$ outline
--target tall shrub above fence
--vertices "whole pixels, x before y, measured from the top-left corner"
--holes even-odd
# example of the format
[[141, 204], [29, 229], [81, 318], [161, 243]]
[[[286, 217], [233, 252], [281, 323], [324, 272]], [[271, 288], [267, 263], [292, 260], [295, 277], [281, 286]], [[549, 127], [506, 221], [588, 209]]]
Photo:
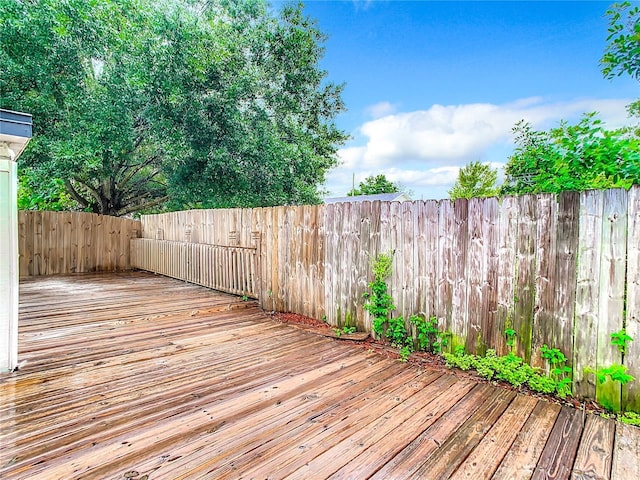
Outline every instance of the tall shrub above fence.
[[20, 277], [105, 271], [118, 271], [130, 269], [130, 240], [139, 236], [141, 224], [136, 220], [78, 212], [20, 211], [18, 215], [19, 270]]

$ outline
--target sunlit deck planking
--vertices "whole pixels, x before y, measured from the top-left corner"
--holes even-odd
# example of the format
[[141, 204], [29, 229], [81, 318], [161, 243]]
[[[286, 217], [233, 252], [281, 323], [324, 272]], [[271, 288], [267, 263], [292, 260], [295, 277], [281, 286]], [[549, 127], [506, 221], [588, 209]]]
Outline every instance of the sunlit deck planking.
[[20, 358], [24, 364], [18, 373], [0, 376], [0, 479], [136, 478], [141, 479], [220, 478], [343, 478], [347, 479], [458, 478], [610, 478], [621, 479], [640, 478], [640, 430], [592, 416], [455, 376], [418, 368], [271, 321], [251, 302], [147, 273], [37, 278], [21, 283]]

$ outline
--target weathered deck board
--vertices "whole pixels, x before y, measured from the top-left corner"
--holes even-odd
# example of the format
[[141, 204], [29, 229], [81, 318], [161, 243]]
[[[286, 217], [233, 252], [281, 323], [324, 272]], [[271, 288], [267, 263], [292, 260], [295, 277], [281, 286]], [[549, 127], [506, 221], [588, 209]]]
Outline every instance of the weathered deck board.
[[0, 376], [0, 477], [4, 479], [122, 479], [127, 471], [135, 478], [161, 479], [318, 478], [524, 478], [561, 472], [560, 477], [596, 474], [600, 478], [632, 478], [640, 469], [640, 429], [619, 425], [603, 418], [589, 418], [582, 436], [582, 413], [548, 403], [442, 371], [420, 369], [342, 342], [316, 335], [272, 321], [251, 302], [167, 278], [141, 273], [38, 278], [21, 283], [20, 372]]

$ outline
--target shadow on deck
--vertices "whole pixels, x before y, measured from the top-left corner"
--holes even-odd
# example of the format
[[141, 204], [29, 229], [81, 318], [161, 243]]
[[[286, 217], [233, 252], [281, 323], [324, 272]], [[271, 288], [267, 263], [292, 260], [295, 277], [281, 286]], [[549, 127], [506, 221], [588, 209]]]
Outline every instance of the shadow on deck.
[[453, 478], [494, 479], [565, 478], [640, 479], [640, 429], [482, 384], [448, 374], [424, 370], [269, 320], [254, 303], [164, 277], [140, 273], [33, 278], [21, 283], [20, 324], [20, 372], [0, 376], [0, 477], [4, 479], [122, 479], [241, 478], [356, 479]]

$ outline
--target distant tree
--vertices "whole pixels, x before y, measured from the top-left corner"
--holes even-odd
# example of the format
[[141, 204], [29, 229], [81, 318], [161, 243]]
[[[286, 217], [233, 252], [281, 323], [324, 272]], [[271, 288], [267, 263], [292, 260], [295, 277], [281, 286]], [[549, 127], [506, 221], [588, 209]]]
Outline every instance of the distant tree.
[[456, 181], [449, 193], [450, 198], [453, 200], [460, 198], [488, 197], [497, 195], [498, 191], [496, 186], [498, 171], [488, 165], [476, 161], [468, 164], [460, 170]]
[[368, 195], [400, 192], [401, 188], [399, 184], [389, 181], [384, 174], [379, 174], [381, 175], [370, 176], [364, 179], [364, 181], [360, 182], [358, 186], [347, 193], [348, 196]]
[[601, 189], [619, 187], [628, 188], [630, 185], [640, 183], [640, 138], [636, 136], [633, 128], [624, 128], [613, 130], [606, 130], [594, 112], [585, 115], [577, 125], [570, 125], [563, 122], [560, 126], [549, 131], [534, 131], [529, 123], [521, 121], [514, 128], [516, 147], [506, 166], [505, 173], [507, 178], [501, 188], [501, 194], [554, 193], [569, 190]]

